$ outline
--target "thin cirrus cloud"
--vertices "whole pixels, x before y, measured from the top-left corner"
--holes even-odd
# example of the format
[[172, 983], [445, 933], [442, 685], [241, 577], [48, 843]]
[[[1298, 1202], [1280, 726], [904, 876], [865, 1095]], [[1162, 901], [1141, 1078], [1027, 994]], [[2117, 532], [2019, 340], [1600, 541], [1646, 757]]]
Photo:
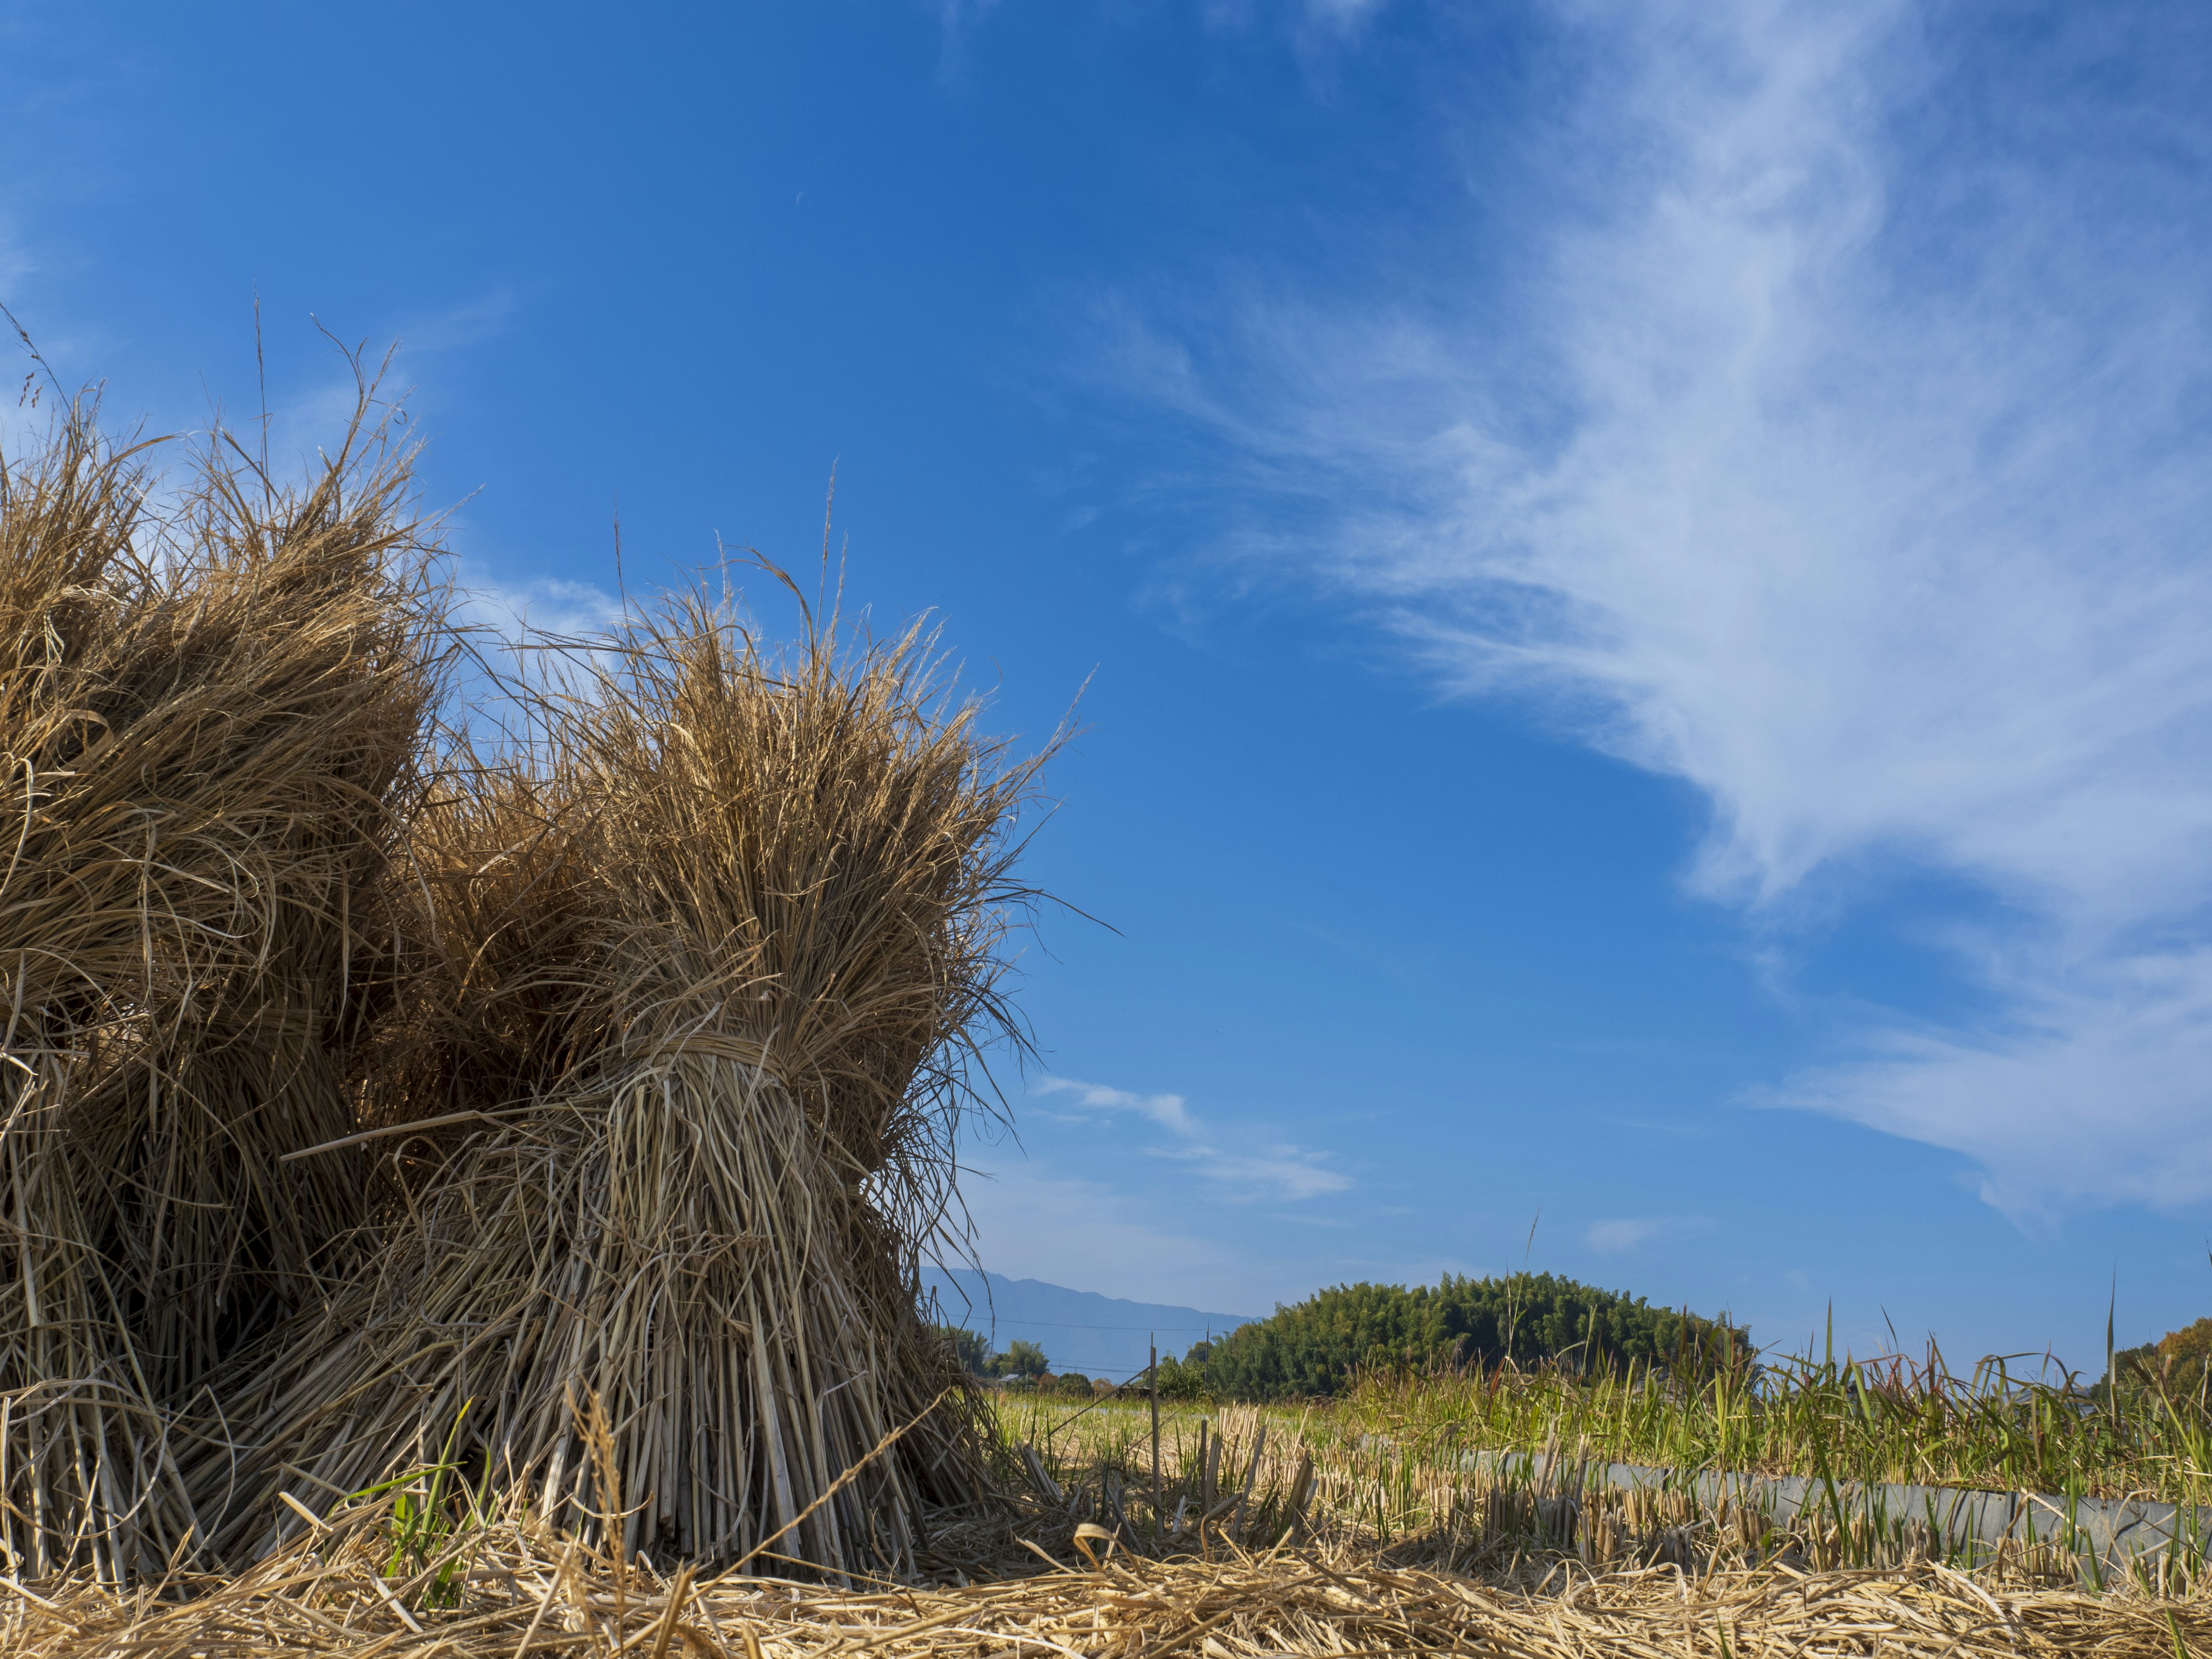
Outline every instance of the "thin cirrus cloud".
[[1383, 9], [1388, 0], [1291, 0], [1290, 3], [1268, 4], [1267, 0], [1201, 0], [1200, 15], [1207, 26], [1218, 31], [1248, 28], [1263, 21], [1278, 25], [1287, 23], [1296, 35], [1310, 43], [1317, 35], [1322, 41], [1338, 43], [1354, 36]]
[[1285, 1143], [1234, 1149], [1223, 1147], [1189, 1110], [1182, 1097], [1166, 1093], [1148, 1095], [1055, 1076], [1042, 1079], [1032, 1086], [1031, 1096], [1056, 1102], [1055, 1115], [1066, 1120], [1094, 1121], [1127, 1115], [1142, 1118], [1169, 1132], [1173, 1139], [1146, 1149], [1149, 1155], [1184, 1164], [1211, 1182], [1255, 1196], [1299, 1200], [1344, 1191], [1352, 1184], [1348, 1176], [1327, 1166], [1323, 1154]]
[[1055, 1076], [1040, 1080], [1031, 1089], [1032, 1095], [1057, 1100], [1065, 1113], [1106, 1115], [1133, 1113], [1182, 1136], [1195, 1136], [1198, 1128], [1181, 1096], [1167, 1093], [1147, 1095]]
[[1589, 1249], [1599, 1255], [1626, 1255], [1649, 1244], [1713, 1231], [1716, 1225], [1711, 1218], [1703, 1217], [1610, 1218], [1593, 1222], [1585, 1231], [1584, 1242]]
[[464, 573], [455, 597], [453, 613], [457, 625], [490, 635], [509, 649], [548, 638], [595, 638], [620, 625], [626, 611], [621, 598], [596, 585], [561, 579], [533, 578], [517, 582], [481, 577], [472, 568]]
[[1115, 370], [1129, 389], [1179, 409], [1224, 446], [1236, 489], [1297, 507], [1298, 530], [1247, 532], [1245, 558], [1291, 563], [1357, 602], [1455, 692], [1532, 699], [1594, 746], [1698, 787], [1713, 807], [1692, 884], [1767, 927], [1791, 915], [1794, 896], [1900, 860], [1980, 887], [2002, 920], [1944, 923], [1960, 968], [2000, 1012], [1978, 1026], [1869, 1023], [1847, 1057], [1780, 1081], [1763, 1102], [1829, 1113], [1968, 1155], [1988, 1200], [2022, 1220], [2086, 1203], [2186, 1204], [2212, 1188], [2212, 303], [2201, 259], [2212, 222], [2212, 120], [2179, 65], [2201, 59], [2205, 28], [2181, 8], [2053, 10], [2045, 27], [1969, 39], [1960, 13], [1745, 0], [1730, 5], [1571, 6], [1549, 14], [1584, 92], [1557, 125], [1515, 235], [1528, 251], [1507, 286], [1449, 309], [1335, 311], [1291, 295], [1244, 295], [1194, 317], [1121, 314]]

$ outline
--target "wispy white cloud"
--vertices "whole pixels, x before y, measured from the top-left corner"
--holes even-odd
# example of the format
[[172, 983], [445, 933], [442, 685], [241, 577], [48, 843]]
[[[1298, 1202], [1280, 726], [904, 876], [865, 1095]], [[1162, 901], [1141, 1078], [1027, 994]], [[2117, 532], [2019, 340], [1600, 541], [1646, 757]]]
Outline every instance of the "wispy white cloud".
[[1362, 603], [1455, 690], [1531, 697], [1595, 745], [1700, 787], [1714, 808], [1694, 884], [1771, 923], [1794, 896], [1880, 860], [1903, 860], [1980, 883], [2006, 915], [1952, 938], [2007, 1012], [1986, 1030], [1870, 1031], [1865, 1058], [1794, 1079], [1770, 1096], [1962, 1152], [1982, 1166], [1986, 1196], [2018, 1215], [2080, 1201], [2186, 1202], [2212, 1194], [2212, 1041], [2204, 964], [2212, 866], [2212, 306], [2201, 275], [2212, 216], [2212, 115], [2164, 71], [2198, 28], [2183, 8], [2052, 14], [2035, 37], [1949, 39], [1961, 18], [1907, 6], [1740, 0], [1723, 4], [1569, 5], [1557, 13], [1585, 94], [1552, 133], [1517, 283], [1456, 315], [1379, 305], [1343, 315], [1285, 296], [1236, 296], [1199, 330], [1125, 317], [1116, 366], [1128, 384], [1205, 424], [1244, 459], [1244, 481], [1321, 508], [1324, 532], [1253, 533], [1248, 553], [1295, 556]]
[[553, 577], [502, 581], [478, 577], [473, 568], [463, 570], [455, 607], [457, 623], [483, 630], [512, 647], [544, 637], [580, 638], [601, 635], [621, 623], [624, 610], [619, 595], [596, 585]]
[[620, 672], [620, 659], [600, 647], [624, 622], [622, 596], [594, 584], [551, 577], [497, 578], [487, 576], [481, 562], [464, 556], [457, 561], [449, 620], [468, 644], [471, 660], [465, 672], [468, 722], [479, 742], [501, 743], [519, 738], [529, 725], [518, 690], [592, 695], [595, 676]]
[[1663, 1231], [1662, 1224], [1656, 1220], [1630, 1218], [1602, 1220], [1592, 1224], [1586, 1231], [1585, 1241], [1590, 1249], [1605, 1254], [1618, 1254], [1632, 1250], [1662, 1235]]
[[1769, 1103], [1820, 1110], [1964, 1152], [1980, 1167], [1979, 1188], [1987, 1200], [2022, 1220], [2051, 1221], [2076, 1203], [2120, 1200], [2175, 1208], [2212, 1194], [2212, 1133], [2207, 1133], [2208, 1079], [2212, 1079], [2212, 949], [2123, 955], [2063, 977], [2081, 981], [2079, 989], [2037, 980], [2017, 988], [2015, 1027], [1994, 1035], [1896, 1030], [1876, 1034], [1866, 1059], [1808, 1072], [1761, 1097]]
[[424, 311], [402, 322], [394, 332], [398, 345], [412, 357], [423, 354], [464, 349], [500, 335], [514, 324], [519, 306], [513, 289], [502, 283], [471, 299]]
[[1060, 1077], [1042, 1078], [1030, 1089], [1033, 1096], [1061, 1100], [1065, 1105], [1097, 1113], [1132, 1112], [1183, 1136], [1193, 1136], [1198, 1132], [1182, 1097], [1170, 1093], [1146, 1095]]
[[1353, 36], [1382, 11], [1388, 0], [1304, 0], [1303, 10], [1306, 26], [1341, 37]]
[[1186, 1164], [1208, 1180], [1222, 1186], [1289, 1200], [1304, 1200], [1345, 1190], [1352, 1185], [1350, 1177], [1328, 1165], [1328, 1155], [1285, 1143], [1225, 1146], [1190, 1111], [1182, 1096], [1172, 1094], [1147, 1095], [1056, 1076], [1039, 1080], [1031, 1088], [1032, 1097], [1059, 1101], [1060, 1115], [1072, 1117], [1133, 1115], [1171, 1133], [1174, 1141], [1146, 1148], [1147, 1155]]
[[1352, 1184], [1347, 1176], [1326, 1165], [1327, 1155], [1286, 1144], [1270, 1145], [1249, 1151], [1231, 1151], [1210, 1143], [1156, 1150], [1157, 1155], [1191, 1162], [1214, 1182], [1259, 1189], [1293, 1201], [1346, 1190]]
[[966, 69], [969, 39], [998, 6], [1000, 0], [932, 0], [939, 29], [939, 52], [938, 76], [940, 86], [951, 88], [961, 80]]
[[1647, 1217], [1608, 1218], [1595, 1221], [1585, 1230], [1584, 1241], [1588, 1248], [1600, 1255], [1627, 1254], [1652, 1243], [1711, 1232], [1716, 1224], [1707, 1217]]

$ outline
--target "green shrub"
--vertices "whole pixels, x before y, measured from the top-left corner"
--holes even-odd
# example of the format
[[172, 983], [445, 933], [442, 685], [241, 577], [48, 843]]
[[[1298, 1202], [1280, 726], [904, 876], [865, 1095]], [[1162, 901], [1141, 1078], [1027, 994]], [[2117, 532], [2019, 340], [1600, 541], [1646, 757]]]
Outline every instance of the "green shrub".
[[2212, 1317], [2206, 1317], [2165, 1335], [2157, 1345], [2160, 1369], [2167, 1388], [2178, 1396], [2197, 1397], [2204, 1392], [2208, 1362], [2212, 1362]]

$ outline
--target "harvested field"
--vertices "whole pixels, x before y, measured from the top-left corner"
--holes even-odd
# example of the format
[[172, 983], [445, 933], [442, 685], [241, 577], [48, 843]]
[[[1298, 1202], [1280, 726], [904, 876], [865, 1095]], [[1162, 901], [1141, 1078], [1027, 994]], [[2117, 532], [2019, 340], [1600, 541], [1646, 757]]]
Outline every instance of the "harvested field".
[[1153, 1482], [1148, 1410], [1122, 1400], [1079, 1407], [1040, 1400], [1001, 1402], [1000, 1429], [1029, 1488], [1073, 1523], [1092, 1519], [1149, 1540], [1155, 1491], [1168, 1548], [1265, 1547], [1279, 1539], [1316, 1542], [1355, 1560], [1379, 1554], [1396, 1565], [1492, 1575], [1516, 1558], [1567, 1560], [1601, 1574], [1672, 1564], [1699, 1576], [1784, 1562], [1800, 1572], [1893, 1569], [1929, 1559], [1978, 1578], [2100, 1590], [2123, 1581], [2160, 1595], [2191, 1593], [2207, 1581], [2207, 1511], [2138, 1504], [2111, 1506], [2081, 1493], [1923, 1489], [1909, 1496], [1839, 1479], [1780, 1482], [1705, 1471], [1610, 1467], [1587, 1442], [1559, 1437], [1537, 1454], [1472, 1447], [1457, 1436], [1376, 1432], [1357, 1398], [1295, 1407], [1169, 1405], [1160, 1413], [1160, 1479]]
[[[1704, 1510], [1681, 1492], [1603, 1496], [1579, 1483], [1589, 1445], [1670, 1394], [1609, 1394], [1537, 1480], [1485, 1474], [1464, 1447], [1530, 1434], [1541, 1391], [1354, 1400], [1340, 1413], [1091, 1405], [993, 1406], [920, 1314], [918, 1263], [957, 1231], [958, 1131], [985, 1097], [984, 1050], [1022, 1037], [1001, 991], [1007, 937], [1031, 896], [1014, 874], [1038, 764], [984, 735], [921, 628], [873, 638], [807, 605], [795, 642], [764, 642], [732, 594], [707, 586], [639, 605], [605, 638], [548, 644], [563, 671], [505, 689], [491, 738], [447, 710], [456, 643], [428, 532], [411, 515], [406, 458], [380, 441], [368, 380], [347, 443], [292, 490], [213, 441], [179, 508], [149, 520], [150, 477], [72, 410], [43, 452], [0, 465], [0, 689], [13, 848], [0, 887], [0, 1594], [3, 1651], [30, 1656], [921, 1654], [1115, 1656], [1414, 1653], [2212, 1654], [2202, 1560], [2172, 1556], [2089, 1589], [2047, 1542], [1965, 1575], [1910, 1534]], [[2075, 1432], [2067, 1469], [2148, 1468], [2185, 1444], [2172, 1412], [2165, 1441]], [[1826, 1443], [1802, 1425], [1761, 1442], [1769, 1458]], [[1719, 1446], [1751, 1418], [1715, 1392]], [[1996, 1413], [1954, 1417], [1994, 1444]]]

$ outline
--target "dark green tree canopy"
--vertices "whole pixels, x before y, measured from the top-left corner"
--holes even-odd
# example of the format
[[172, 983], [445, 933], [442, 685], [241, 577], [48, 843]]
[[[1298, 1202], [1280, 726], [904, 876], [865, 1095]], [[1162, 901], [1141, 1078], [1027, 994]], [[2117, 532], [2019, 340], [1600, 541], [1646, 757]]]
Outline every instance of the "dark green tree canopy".
[[1043, 1375], [1048, 1370], [1048, 1359], [1040, 1346], [1031, 1341], [1017, 1339], [989, 1363], [992, 1375], [1036, 1378]]
[[1745, 1329], [1552, 1275], [1522, 1273], [1495, 1279], [1447, 1276], [1436, 1286], [1407, 1287], [1364, 1283], [1333, 1287], [1218, 1339], [1202, 1359], [1206, 1390], [1219, 1398], [1265, 1401], [1334, 1395], [1362, 1370], [1495, 1366], [1507, 1358], [1524, 1366], [1553, 1363], [1577, 1370], [1657, 1367], [1679, 1372], [1748, 1361], [1753, 1350]]
[[1170, 1401], [1196, 1401], [1205, 1399], [1210, 1391], [1206, 1383], [1206, 1343], [1194, 1345], [1188, 1357], [1180, 1362], [1171, 1355], [1162, 1356], [1158, 1364], [1157, 1384], [1160, 1398]]

